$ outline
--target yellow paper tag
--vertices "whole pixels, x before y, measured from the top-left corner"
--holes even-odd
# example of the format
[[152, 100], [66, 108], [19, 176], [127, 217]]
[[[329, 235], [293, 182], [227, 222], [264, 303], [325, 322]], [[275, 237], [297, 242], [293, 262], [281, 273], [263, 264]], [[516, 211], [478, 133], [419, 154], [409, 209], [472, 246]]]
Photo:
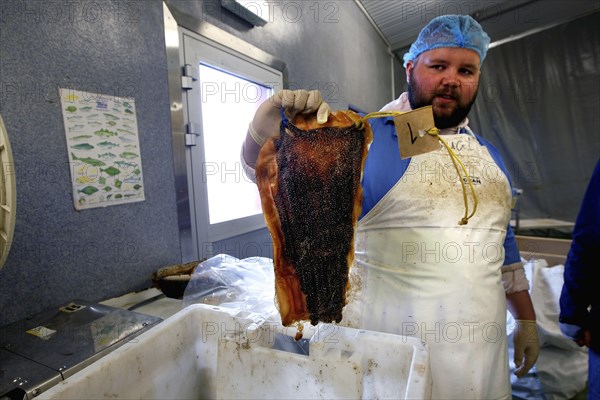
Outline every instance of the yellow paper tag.
[[396, 116], [394, 119], [395, 126], [401, 158], [404, 159], [440, 149], [440, 145], [437, 137], [427, 133], [427, 131], [435, 127], [433, 116], [432, 107], [427, 106]]

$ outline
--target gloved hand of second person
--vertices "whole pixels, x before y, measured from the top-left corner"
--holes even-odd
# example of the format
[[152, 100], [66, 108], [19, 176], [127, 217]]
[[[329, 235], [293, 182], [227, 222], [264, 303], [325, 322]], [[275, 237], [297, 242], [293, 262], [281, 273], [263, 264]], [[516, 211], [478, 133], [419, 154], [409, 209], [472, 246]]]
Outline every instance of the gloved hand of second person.
[[254, 117], [249, 126], [249, 131], [255, 142], [262, 146], [267, 139], [279, 135], [281, 120], [280, 110], [282, 106], [287, 118], [292, 119], [299, 113], [308, 114], [316, 113], [318, 123], [325, 123], [330, 112], [330, 108], [328, 104], [324, 102], [321, 93], [317, 90], [297, 90], [293, 91], [289, 90], [281, 90], [260, 105], [256, 112]]
[[514, 336], [513, 340], [514, 344], [514, 360], [516, 367], [515, 375], [519, 378], [523, 378], [533, 366], [537, 360], [539, 353], [539, 342], [536, 321], [528, 320], [516, 320], [516, 326], [514, 332]]

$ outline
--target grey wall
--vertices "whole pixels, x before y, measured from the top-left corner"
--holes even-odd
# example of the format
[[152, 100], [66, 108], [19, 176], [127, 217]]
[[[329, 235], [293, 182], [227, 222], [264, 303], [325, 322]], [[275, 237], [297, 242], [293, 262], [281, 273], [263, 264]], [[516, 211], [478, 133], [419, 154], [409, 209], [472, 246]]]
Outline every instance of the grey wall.
[[[161, 266], [178, 262], [180, 255], [176, 214], [165, 53], [162, 23], [162, 5], [159, 1], [127, 2], [74, 2], [2, 1], [0, 27], [1, 87], [0, 108], [12, 144], [17, 182], [17, 218], [12, 248], [5, 266], [0, 272], [0, 324], [22, 318], [28, 314], [78, 298], [95, 301], [149, 286], [152, 271]], [[57, 87], [66, 87], [111, 95], [134, 97], [136, 102], [146, 201], [77, 212], [73, 207], [66, 142]]]
[[[13, 245], [6, 264], [0, 272], [0, 326], [76, 298], [97, 301], [150, 286], [151, 273], [161, 266], [180, 262], [181, 256], [177, 218], [162, 5], [159, 0], [129, 1], [83, 1], [55, 2], [1, 0], [0, 5], [0, 112], [4, 119], [13, 148], [17, 185], [17, 218]], [[375, 110], [391, 99], [391, 77], [390, 62], [384, 44], [352, 1], [322, 2], [312, 9], [313, 2], [279, 2], [271, 22], [262, 28], [255, 28], [220, 7], [217, 1], [169, 1], [170, 6], [204, 20], [243, 39], [287, 63], [289, 87], [321, 88], [334, 109], [343, 109], [350, 102], [366, 110]], [[58, 94], [58, 86], [135, 98], [137, 111], [146, 200], [138, 203], [77, 211], [73, 209], [66, 143]], [[240, 257], [253, 255], [239, 252], [241, 241], [267, 242], [268, 238], [265, 230], [216, 244], [216, 248]]]

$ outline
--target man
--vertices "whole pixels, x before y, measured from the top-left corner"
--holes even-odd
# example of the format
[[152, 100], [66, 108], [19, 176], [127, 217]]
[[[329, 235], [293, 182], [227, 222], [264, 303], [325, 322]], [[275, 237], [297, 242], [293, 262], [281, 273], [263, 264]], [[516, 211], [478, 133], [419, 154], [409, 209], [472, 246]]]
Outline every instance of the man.
[[600, 161], [598, 161], [587, 188], [575, 225], [572, 244], [566, 262], [564, 274], [564, 282], [560, 299], [560, 327], [562, 332], [581, 346], [585, 345], [589, 348], [588, 395], [589, 399], [600, 399], [600, 314], [598, 310], [600, 306], [600, 295], [597, 286], [600, 276]]
[[[362, 185], [364, 191], [363, 210], [356, 234], [356, 261], [351, 271], [354, 282], [344, 314], [343, 324], [366, 329], [420, 337], [429, 345], [434, 398], [511, 398], [505, 326], [507, 306], [517, 321], [515, 337], [516, 376], [523, 376], [534, 364], [539, 350], [534, 313], [514, 236], [510, 228], [511, 190], [508, 176], [498, 153], [491, 145], [471, 132], [466, 117], [476, 97], [481, 65], [486, 55], [489, 38], [478, 23], [468, 16], [444, 16], [433, 19], [423, 30], [404, 58], [409, 90], [382, 110], [406, 111], [428, 105], [432, 106], [435, 123], [445, 141], [465, 165], [477, 196], [478, 209], [465, 226], [461, 218], [464, 202], [461, 179], [466, 184], [467, 177], [457, 175], [446, 147], [404, 160], [400, 158], [396, 133], [392, 117], [369, 120], [375, 136], [366, 161]], [[279, 132], [279, 108], [283, 107], [290, 118], [299, 113], [317, 113], [317, 120], [325, 120], [330, 109], [317, 92], [279, 92], [272, 100], [260, 106], [249, 128], [249, 133], [242, 150], [244, 164], [252, 165], [263, 141]]]

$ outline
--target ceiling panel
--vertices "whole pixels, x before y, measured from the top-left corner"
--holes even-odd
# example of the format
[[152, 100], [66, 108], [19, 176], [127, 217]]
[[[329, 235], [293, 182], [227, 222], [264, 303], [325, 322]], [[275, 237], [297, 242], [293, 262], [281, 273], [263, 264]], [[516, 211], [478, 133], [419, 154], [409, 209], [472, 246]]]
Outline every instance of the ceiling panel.
[[484, 29], [490, 36], [493, 42], [502, 40], [534, 30], [568, 21], [596, 11], [600, 10], [600, 0], [464, 0], [460, 1], [438, 0], [409, 1], [395, 0], [356, 0], [360, 2], [375, 24], [389, 43], [392, 50], [401, 56], [416, 38], [420, 30], [428, 21], [437, 16], [447, 14], [467, 14], [472, 16], [481, 23]]

